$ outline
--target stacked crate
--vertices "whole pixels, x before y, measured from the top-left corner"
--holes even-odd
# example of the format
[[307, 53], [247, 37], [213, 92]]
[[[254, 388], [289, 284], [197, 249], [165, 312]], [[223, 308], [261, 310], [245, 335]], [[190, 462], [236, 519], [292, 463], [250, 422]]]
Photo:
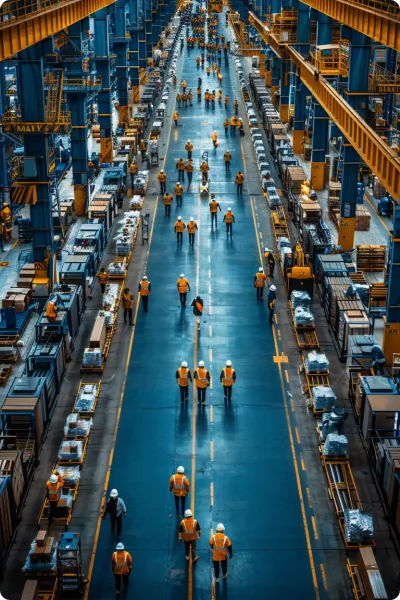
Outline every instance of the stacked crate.
[[362, 271], [379, 272], [385, 270], [386, 249], [386, 245], [359, 245], [357, 248], [357, 268]]
[[356, 231], [369, 231], [370, 227], [371, 216], [368, 210], [362, 205], [357, 205], [356, 214], [356, 228], [355, 226]]
[[340, 202], [341, 186], [341, 182], [331, 181], [330, 180], [329, 185], [328, 205], [329, 213], [332, 219], [337, 227], [340, 215]]
[[285, 189], [294, 194], [301, 194], [301, 186], [303, 182], [307, 179], [304, 171], [301, 166], [288, 166], [285, 171], [284, 176], [284, 185]]

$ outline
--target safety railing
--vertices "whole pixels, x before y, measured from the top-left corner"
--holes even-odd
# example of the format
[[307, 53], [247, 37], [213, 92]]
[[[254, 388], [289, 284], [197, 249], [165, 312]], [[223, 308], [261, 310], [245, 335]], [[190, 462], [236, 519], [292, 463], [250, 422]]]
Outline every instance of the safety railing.
[[370, 62], [369, 79], [369, 90], [378, 93], [400, 93], [400, 76], [393, 73], [376, 63]]
[[0, 6], [0, 29], [15, 24], [16, 21], [25, 19], [26, 17], [30, 17], [38, 15], [42, 13], [48, 12], [49, 8], [55, 7], [56, 8], [71, 3], [67, 0], [64, 1], [60, 0], [9, 0]]

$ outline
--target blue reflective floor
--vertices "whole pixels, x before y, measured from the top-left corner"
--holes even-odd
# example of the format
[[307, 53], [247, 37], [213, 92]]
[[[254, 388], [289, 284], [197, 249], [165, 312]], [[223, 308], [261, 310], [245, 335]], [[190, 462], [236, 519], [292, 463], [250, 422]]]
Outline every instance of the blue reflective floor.
[[[276, 353], [265, 300], [257, 303], [252, 281], [260, 261], [248, 187], [245, 181], [243, 196], [237, 197], [233, 178], [238, 170], [244, 171], [241, 137], [225, 135], [222, 124], [226, 115], [231, 116], [238, 87], [231, 56], [228, 69], [223, 65], [223, 92], [231, 98], [228, 112], [217, 104], [214, 111], [194, 99], [194, 107], [180, 109], [179, 128], [173, 125], [165, 165], [168, 178], [167, 189], [172, 190], [177, 180], [175, 162], [182, 156], [186, 161], [185, 143], [189, 138], [193, 141], [195, 171], [190, 193], [184, 192], [182, 209], [173, 205], [170, 219], [165, 217], [161, 197], [158, 204], [147, 269], [153, 287], [148, 314], [139, 309], [109, 487], [117, 487], [128, 508], [121, 540], [134, 557], [128, 598], [209, 599], [213, 598], [211, 562], [208, 542], [210, 531], [222, 520], [233, 545], [233, 559], [229, 564], [229, 580], [217, 584], [216, 597], [232, 600], [267, 598], [271, 600], [298, 598], [309, 600], [316, 598], [305, 535], [279, 372], [272, 358]], [[170, 475], [179, 464], [184, 465], [193, 488], [189, 500], [202, 527], [203, 535], [198, 544], [199, 561], [194, 566], [191, 578], [182, 545], [177, 540], [178, 521], [168, 484]], [[174, 371], [186, 359], [193, 370], [195, 361], [204, 360], [213, 377], [212, 388], [208, 393], [207, 407], [197, 410], [196, 399], [190, 394], [189, 406], [181, 409]], [[102, 525], [90, 590], [90, 599], [114, 597], [114, 587], [111, 572], [111, 556], [116, 540], [111, 537], [108, 522]], [[199, 164], [203, 151], [209, 151], [211, 187], [222, 207], [216, 231], [211, 230], [208, 200], [199, 197]], [[175, 283], [182, 272], [190, 281], [189, 305], [197, 291], [203, 297], [205, 308], [201, 332], [196, 343], [195, 320], [190, 307], [181, 310]], [[194, 248], [189, 248], [187, 232], [182, 247], [177, 247], [173, 225], [179, 213], [186, 223], [192, 215], [200, 225]], [[229, 358], [238, 373], [231, 406], [225, 405], [218, 375]], [[178, 82], [184, 77], [195, 92], [197, 85], [196, 50], [186, 57]], [[232, 238], [227, 237], [221, 217], [229, 205], [236, 215]], [[201, 71], [203, 87], [218, 88], [216, 78]], [[222, 155], [227, 148], [232, 152], [231, 173], [226, 175]], [[211, 135], [214, 128], [219, 132], [220, 145], [216, 152], [212, 148]]]

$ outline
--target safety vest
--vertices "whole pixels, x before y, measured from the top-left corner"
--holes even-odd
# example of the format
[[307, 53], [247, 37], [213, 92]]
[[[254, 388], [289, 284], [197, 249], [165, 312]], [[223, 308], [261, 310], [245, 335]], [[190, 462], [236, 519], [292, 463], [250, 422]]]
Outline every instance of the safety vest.
[[265, 285], [266, 277], [264, 273], [259, 272], [257, 273], [256, 274], [256, 278], [255, 285], [257, 288], [261, 288], [265, 287]]
[[196, 301], [196, 307], [200, 314], [202, 314], [203, 310], [203, 305], [199, 302]]
[[184, 79], [182, 82], [182, 88], [185, 89], [186, 89], [187, 85], [186, 81]]
[[197, 520], [192, 517], [190, 517], [182, 520], [181, 524], [183, 528], [182, 536], [183, 540], [188, 541], [197, 539], [198, 535], [196, 530], [197, 524]]
[[142, 280], [140, 283], [140, 295], [143, 296], [148, 296], [150, 292], [149, 287], [149, 281], [147, 280]]
[[186, 496], [188, 492], [188, 488], [185, 484], [185, 479], [188, 485], [188, 483], [187, 479], [184, 474], [176, 474], [171, 477], [172, 483], [172, 491], [174, 495], [179, 496]]
[[183, 232], [183, 231], [185, 227], [185, 223], [184, 225], [183, 221], [177, 221], [175, 224], [175, 230], [178, 234], [178, 232]]
[[189, 283], [187, 279], [185, 278], [180, 278], [177, 283], [178, 283], [178, 291], [181, 293], [185, 293], [188, 291]]
[[231, 160], [231, 156], [229, 152], [226, 152], [224, 155], [224, 161], [226, 162], [230, 162]]
[[138, 170], [138, 168], [136, 164], [132, 162], [129, 168], [130, 174], [136, 174]]
[[275, 259], [272, 252], [266, 252], [265, 255], [265, 257], [268, 263], [271, 264], [275, 264]]
[[189, 221], [187, 227], [189, 235], [190, 234], [194, 234], [197, 226], [196, 227], [196, 223], [194, 222]]
[[195, 372], [197, 375], [196, 379], [196, 383], [197, 387], [202, 388], [207, 388], [209, 384], [209, 382], [207, 378], [207, 375], [208, 371], [203, 367], [199, 367]]
[[232, 386], [235, 380], [233, 379], [233, 375], [235, 372], [233, 368], [231, 367], [226, 367], [222, 369], [223, 373], [223, 375], [222, 382], [224, 386]]
[[223, 124], [224, 128], [227, 128], [229, 126], [229, 122], [226, 118], [226, 120], [224, 120]]
[[228, 537], [223, 534], [218, 534], [218, 533], [212, 537], [213, 542], [213, 560], [219, 561], [220, 560], [226, 560], [227, 556], [227, 545]]
[[200, 165], [200, 168], [201, 172], [205, 173], [208, 172], [209, 168], [208, 164], [204, 162]]
[[164, 205], [171, 205], [172, 203], [172, 196], [170, 194], [166, 194], [165, 196], [164, 194]]
[[108, 280], [108, 274], [105, 272], [99, 272], [98, 277], [99, 282], [102, 283], [106, 283]]
[[1, 218], [5, 221], [6, 221], [10, 220], [11, 216], [11, 211], [9, 207], [4, 207], [6, 208], [3, 208], [0, 214]]
[[159, 182], [166, 182], [166, 174], [164, 173], [159, 173], [158, 178]]
[[176, 112], [174, 112], [173, 116], [173, 120], [178, 120], [179, 118], [179, 114]]
[[57, 315], [57, 313], [55, 309], [56, 305], [52, 302], [50, 300], [47, 304], [45, 313], [45, 317], [55, 318]]
[[193, 144], [190, 143], [189, 145], [188, 142], [185, 146], [185, 150], [190, 151], [194, 150], [193, 149]]
[[236, 126], [237, 119], [235, 117], [231, 117], [230, 120], [230, 125], [232, 126]]
[[177, 196], [181, 196], [183, 191], [183, 187], [181, 185], [177, 185], [175, 188], [175, 195]]
[[62, 485], [58, 480], [58, 482], [53, 484], [49, 480], [46, 485], [48, 493], [49, 501], [52, 502], [58, 502], [60, 498], [61, 493]]
[[234, 219], [234, 216], [232, 211], [229, 211], [225, 213], [224, 220], [225, 223], [233, 223]]
[[239, 172], [236, 176], [235, 181], [237, 184], [242, 184], [244, 181], [244, 175], [240, 173], [239, 175]]
[[179, 160], [177, 163], [177, 167], [178, 171], [183, 171], [185, 166], [183, 160]]
[[125, 550], [123, 551], [117, 551], [113, 553], [113, 573], [117, 575], [127, 575], [129, 574], [131, 559], [130, 554]]
[[124, 293], [123, 296], [123, 308], [126, 309], [132, 309], [134, 304], [134, 300], [133, 299], [132, 294], [128, 293]]
[[189, 385], [189, 381], [188, 374], [189, 369], [186, 367], [179, 367], [178, 370], [179, 377], [178, 380], [178, 384], [185, 387]]
[[216, 133], [213, 133], [211, 137], [212, 141], [217, 141], [217, 137], [218, 137]]
[[4, 233], [4, 228], [5, 230], [3, 223], [0, 222], [0, 235], [3, 235]]
[[192, 173], [194, 169], [192, 163], [187, 163], [186, 167], [185, 168], [188, 173]]
[[211, 200], [209, 204], [211, 214], [212, 213], [216, 213], [218, 208], [218, 202], [214, 200]]

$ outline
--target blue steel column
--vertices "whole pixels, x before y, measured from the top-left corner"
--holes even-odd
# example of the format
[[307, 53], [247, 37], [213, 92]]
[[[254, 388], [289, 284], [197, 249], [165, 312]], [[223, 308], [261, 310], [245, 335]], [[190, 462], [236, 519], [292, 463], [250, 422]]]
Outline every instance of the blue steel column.
[[134, 104], [139, 102], [139, 46], [138, 31], [131, 31], [130, 35], [129, 52], [129, 69], [131, 85], [132, 95], [132, 101]]
[[278, 108], [279, 85], [280, 83], [280, 59], [275, 56], [271, 60], [271, 93], [272, 101], [275, 107]]
[[295, 96], [294, 111], [293, 134], [293, 149], [295, 154], [301, 154], [303, 151], [303, 143], [305, 124], [305, 109], [307, 92], [307, 88], [301, 81], [300, 77], [296, 75], [296, 83]]
[[94, 18], [95, 50], [95, 56], [97, 71], [102, 78], [102, 88], [98, 95], [98, 115], [99, 119], [101, 144], [100, 148], [100, 163], [110, 163], [112, 159], [113, 148], [112, 145], [112, 124], [111, 101], [110, 76], [110, 61], [109, 38], [109, 19], [107, 9], [101, 9], [95, 13]]
[[[400, 344], [400, 214], [397, 212], [397, 220], [395, 212], [394, 232], [394, 236], [389, 238], [388, 243], [389, 256], [388, 291], [386, 315], [386, 319], [383, 337], [383, 349], [386, 359], [387, 366], [392, 366], [393, 362], [393, 354], [399, 352]], [[400, 212], [398, 206], [395, 210]]]
[[[37, 185], [37, 203], [30, 206], [30, 213], [32, 224], [32, 243], [35, 262], [43, 262], [49, 257], [49, 249], [52, 257], [53, 236], [52, 207], [49, 186], [49, 136], [42, 133], [24, 135], [24, 156], [34, 158], [37, 172], [37, 177], [33, 180]], [[42, 45], [39, 43], [19, 53], [17, 66], [18, 94], [21, 110], [22, 122], [45, 123], [45, 103], [43, 71]], [[52, 260], [50, 259], [48, 273], [51, 278], [52, 272]]]
[[325, 158], [328, 147], [328, 140], [329, 118], [327, 114], [320, 104], [313, 97], [313, 124], [311, 168], [311, 183], [314, 190], [321, 191], [324, 186], [324, 172]]
[[352, 250], [354, 247], [354, 234], [355, 228], [356, 206], [358, 175], [360, 167], [363, 162], [358, 154], [348, 142], [344, 140], [342, 183], [340, 201], [340, 218], [338, 240], [338, 244], [345, 250]]
[[317, 31], [316, 40], [317, 46], [320, 45], [331, 44], [332, 40], [333, 20], [329, 17], [323, 13], [317, 11]]
[[152, 25], [152, 0], [144, 0], [145, 22], [145, 29], [146, 51], [146, 60], [152, 58], [153, 52], [153, 48]]
[[122, 127], [126, 124], [129, 124], [129, 112], [128, 89], [127, 47], [128, 41], [126, 37], [126, 27], [125, 4], [125, 0], [117, 0], [114, 6], [115, 14], [114, 12], [115, 25], [114, 52], [116, 55], [116, 74], [117, 92], [119, 103], [119, 126]]
[[[395, 50], [390, 48], [386, 48], [386, 57], [385, 66], [386, 70], [392, 73], [396, 73], [396, 58], [397, 54]], [[393, 118], [393, 94], [388, 94], [385, 99], [385, 107], [384, 111], [386, 120], [389, 126], [391, 126]]]

